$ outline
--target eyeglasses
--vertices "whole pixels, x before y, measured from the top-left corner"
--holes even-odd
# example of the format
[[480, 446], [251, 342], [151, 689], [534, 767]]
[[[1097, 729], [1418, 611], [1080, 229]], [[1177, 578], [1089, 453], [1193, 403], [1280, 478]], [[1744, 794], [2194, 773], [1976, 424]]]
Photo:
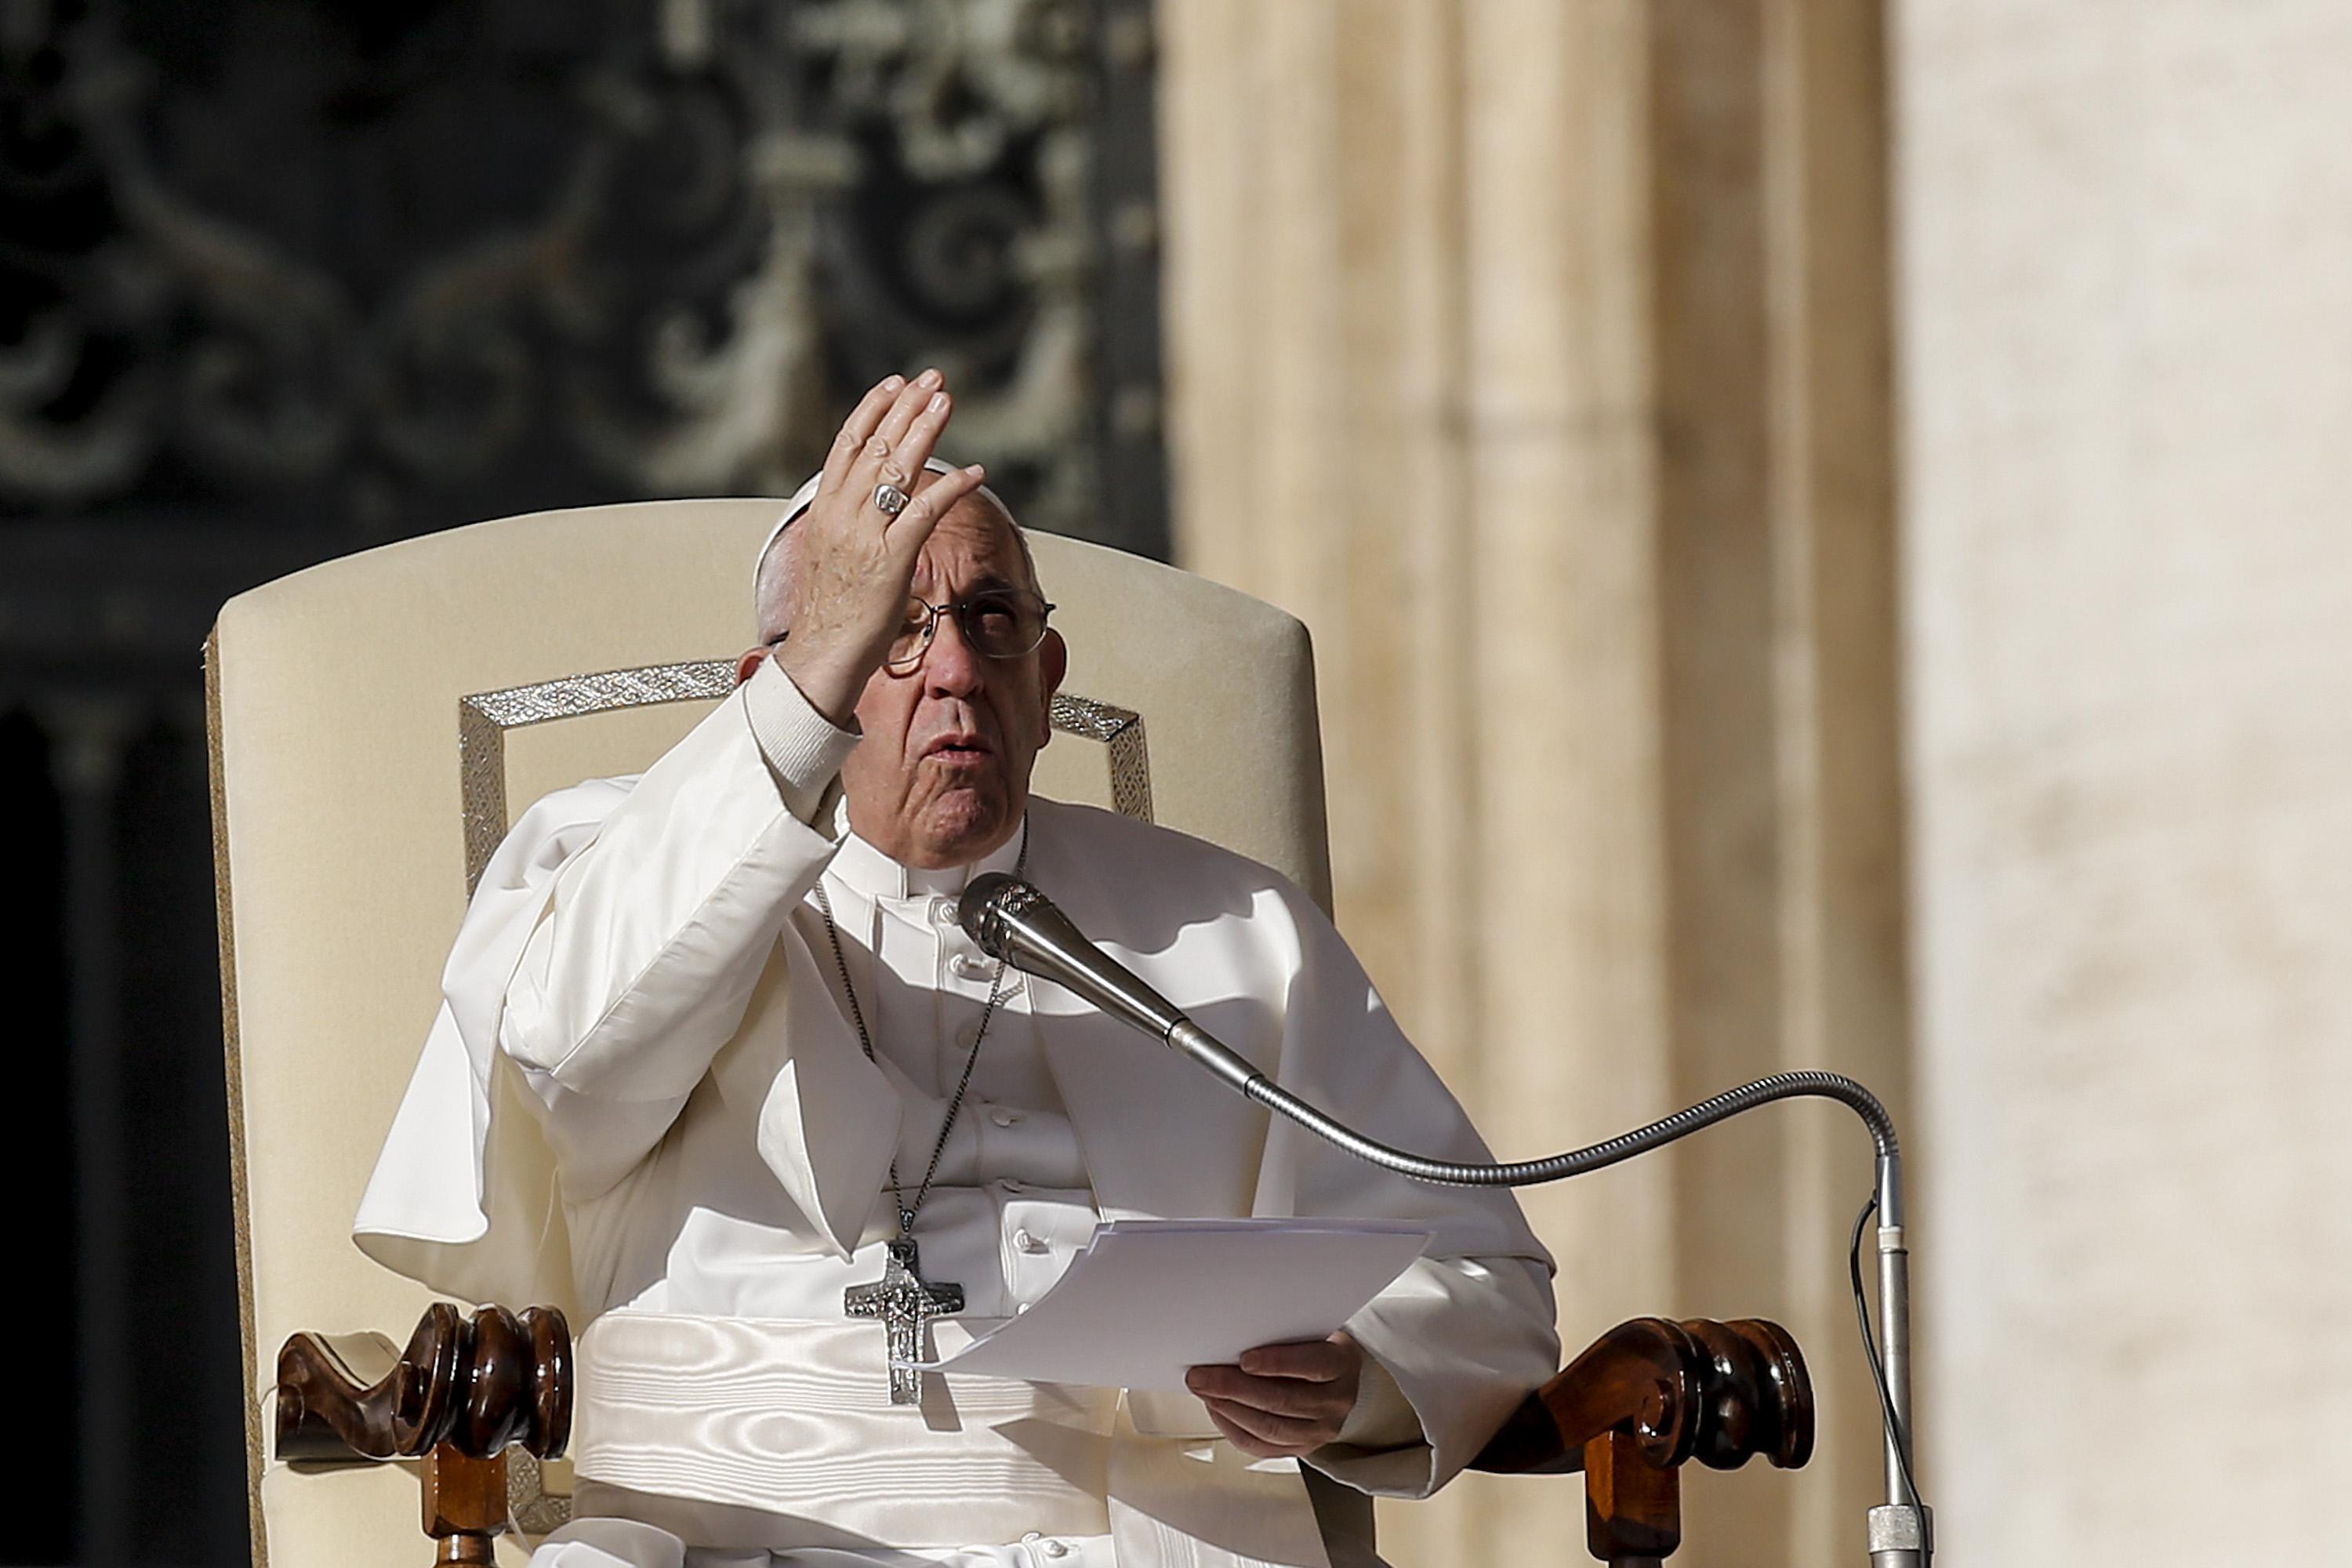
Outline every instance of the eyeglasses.
[[[952, 616], [971, 649], [983, 657], [999, 659], [1017, 658], [1033, 651], [1043, 642], [1050, 612], [1058, 606], [1026, 590], [990, 588], [956, 601], [933, 605], [918, 596], [909, 598], [900, 629], [885, 658], [885, 667], [896, 674], [907, 674], [920, 664], [935, 637], [940, 616]], [[771, 647], [784, 641], [788, 632], [769, 640]]]

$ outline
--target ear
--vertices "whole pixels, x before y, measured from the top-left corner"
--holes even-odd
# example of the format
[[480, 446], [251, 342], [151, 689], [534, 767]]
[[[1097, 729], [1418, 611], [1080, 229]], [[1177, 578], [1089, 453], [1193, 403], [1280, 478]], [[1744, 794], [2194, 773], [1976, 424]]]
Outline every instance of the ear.
[[751, 648], [740, 656], [736, 668], [736, 679], [739, 686], [749, 681], [761, 665], [772, 655], [773, 650], [771, 647], [763, 645]]
[[1068, 654], [1066, 644], [1059, 631], [1049, 628], [1039, 648], [1042, 695], [1044, 699], [1041, 724], [1044, 731], [1039, 740], [1040, 747], [1049, 742], [1052, 731], [1051, 705], [1066, 675]]

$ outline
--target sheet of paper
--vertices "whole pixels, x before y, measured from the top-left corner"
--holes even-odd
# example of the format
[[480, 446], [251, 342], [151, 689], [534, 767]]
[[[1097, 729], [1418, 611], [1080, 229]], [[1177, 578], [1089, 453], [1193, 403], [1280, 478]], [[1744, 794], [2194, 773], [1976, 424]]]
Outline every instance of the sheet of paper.
[[1104, 1223], [1058, 1282], [1024, 1313], [925, 1368], [1034, 1381], [1180, 1392], [1190, 1365], [1232, 1362], [1242, 1351], [1260, 1344], [1320, 1339], [1336, 1330], [1409, 1266], [1431, 1238], [1428, 1230], [1402, 1221], [1248, 1220], [1122, 1220]]

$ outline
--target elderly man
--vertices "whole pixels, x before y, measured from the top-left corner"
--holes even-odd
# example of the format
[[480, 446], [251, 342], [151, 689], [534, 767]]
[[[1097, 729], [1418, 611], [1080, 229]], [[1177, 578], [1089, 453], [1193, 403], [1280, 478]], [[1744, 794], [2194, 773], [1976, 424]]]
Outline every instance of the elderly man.
[[[488, 870], [449, 970], [447, 1016], [478, 1061], [502, 1051], [555, 1158], [578, 1297], [598, 1316], [582, 1337], [576, 1521], [541, 1547], [537, 1568], [691, 1564], [1311, 1565], [1367, 1560], [1336, 1525], [1344, 1492], [1426, 1493], [1456, 1471], [1555, 1359], [1547, 1258], [1507, 1194], [1421, 1188], [1364, 1167], [1265, 1115], [1169, 1056], [1138, 1048], [1076, 999], [984, 958], [953, 923], [953, 896], [981, 869], [1016, 871], [1040, 885], [1113, 952], [1285, 1084], [1390, 1141], [1457, 1159], [1486, 1156], [1457, 1105], [1399, 1033], [1339, 937], [1307, 899], [1268, 869], [1181, 834], [1028, 794], [1066, 655], [1018, 530], [973, 468], [932, 461], [953, 404], [937, 372], [879, 384], [848, 417], [821, 474], [796, 496], [754, 572], [761, 643], [741, 656], [737, 691], [641, 777], [562, 790], [526, 814]], [[878, 1280], [929, 1291], [974, 1325], [1020, 1313], [1051, 1286], [1106, 1216], [1401, 1216], [1434, 1233], [1427, 1253], [1328, 1342], [1266, 1346], [1191, 1373], [1189, 1396], [915, 1374], [886, 1363], [884, 1331], [868, 1319]], [[390, 1150], [376, 1186], [405, 1179]]]

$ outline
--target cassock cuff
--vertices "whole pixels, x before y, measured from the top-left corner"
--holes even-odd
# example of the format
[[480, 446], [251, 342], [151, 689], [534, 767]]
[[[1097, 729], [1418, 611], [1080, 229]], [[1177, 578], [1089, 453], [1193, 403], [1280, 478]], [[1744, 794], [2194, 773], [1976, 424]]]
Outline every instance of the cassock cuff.
[[1420, 1442], [1423, 1435], [1419, 1416], [1391, 1373], [1367, 1351], [1360, 1378], [1358, 1398], [1334, 1442], [1361, 1450], [1387, 1449]]
[[803, 823], [826, 832], [841, 766], [862, 736], [856, 731], [839, 729], [818, 712], [772, 657], [762, 661], [744, 688], [745, 709], [753, 736], [776, 781], [788, 811]]

